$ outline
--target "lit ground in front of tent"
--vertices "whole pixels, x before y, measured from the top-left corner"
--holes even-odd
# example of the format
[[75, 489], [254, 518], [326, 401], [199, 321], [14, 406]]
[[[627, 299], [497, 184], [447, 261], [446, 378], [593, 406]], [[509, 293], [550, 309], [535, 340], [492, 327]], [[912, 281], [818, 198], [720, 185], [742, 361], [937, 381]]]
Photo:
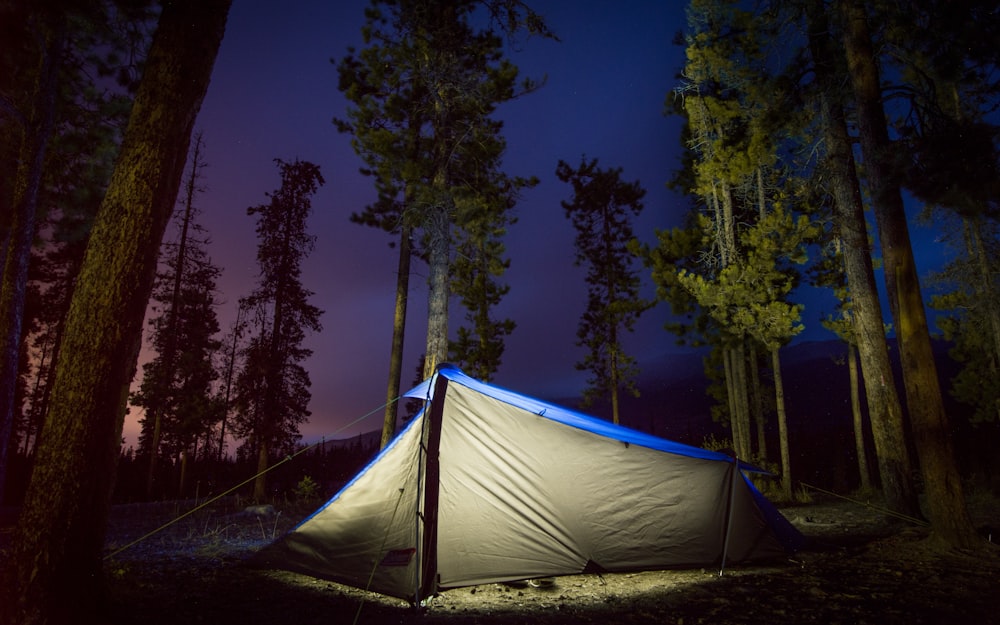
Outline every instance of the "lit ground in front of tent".
[[[560, 577], [549, 587], [495, 584], [444, 591], [419, 615], [401, 601], [288, 572], [247, 567], [246, 557], [294, 524], [310, 507], [262, 516], [244, 513], [232, 504], [198, 513], [106, 561], [118, 624], [211, 623], [215, 625], [363, 623], [373, 625], [392, 623], [486, 623], [495, 624], [646, 623], [691, 624], [874, 623], [1000, 623], [1000, 558], [986, 546], [980, 554], [939, 554], [927, 550], [924, 529], [889, 525], [878, 512], [842, 500], [781, 508], [783, 513], [811, 541], [808, 547], [788, 560], [765, 565], [732, 567], [720, 578], [716, 570], [702, 569]], [[186, 508], [162, 505], [152, 508], [118, 508], [110, 529], [109, 548], [119, 548]], [[1000, 527], [1000, 506], [994, 498], [979, 498], [971, 508], [977, 525]], [[4, 527], [0, 538], [9, 538], [9, 527]]]

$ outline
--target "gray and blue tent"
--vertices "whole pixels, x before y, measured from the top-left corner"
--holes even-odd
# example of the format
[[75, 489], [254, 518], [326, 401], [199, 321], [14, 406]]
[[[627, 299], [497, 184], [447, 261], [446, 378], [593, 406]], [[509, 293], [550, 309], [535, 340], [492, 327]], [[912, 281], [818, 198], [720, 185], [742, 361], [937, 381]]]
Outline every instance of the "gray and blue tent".
[[440, 591], [458, 587], [573, 574], [636, 571], [760, 561], [785, 556], [799, 546], [802, 537], [745, 476], [759, 470], [727, 455], [672, 442], [471, 379], [455, 367], [442, 365], [432, 378], [406, 395], [426, 400], [425, 408], [369, 464], [321, 508], [258, 555], [263, 565], [291, 570], [417, 603]]

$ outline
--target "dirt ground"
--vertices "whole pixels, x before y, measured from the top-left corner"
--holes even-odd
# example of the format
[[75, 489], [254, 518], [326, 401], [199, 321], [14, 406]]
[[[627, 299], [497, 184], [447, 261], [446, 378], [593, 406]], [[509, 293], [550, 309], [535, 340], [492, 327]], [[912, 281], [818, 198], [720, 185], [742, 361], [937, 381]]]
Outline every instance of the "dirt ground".
[[[782, 512], [808, 539], [807, 547], [785, 560], [762, 566], [728, 567], [722, 576], [714, 569], [656, 571], [631, 574], [579, 575], [558, 578], [547, 584], [494, 584], [444, 591], [419, 611], [400, 601], [290, 572], [255, 569], [245, 562], [256, 549], [283, 533], [301, 518], [301, 511], [264, 514], [218, 508], [197, 513], [123, 551], [115, 552], [184, 508], [150, 510], [146, 507], [117, 508], [109, 535], [108, 571], [117, 623], [143, 625], [174, 623], [331, 625], [344, 623], [501, 624], [651, 623], [683, 625], [706, 624], [934, 624], [1000, 624], [1000, 550], [984, 538], [982, 548], [971, 553], [942, 552], [931, 547], [924, 527], [889, 522], [879, 510], [840, 499], [830, 500], [782, 508]], [[1000, 507], [993, 498], [969, 505], [975, 521], [993, 541], [999, 540], [989, 528], [1000, 527]]]

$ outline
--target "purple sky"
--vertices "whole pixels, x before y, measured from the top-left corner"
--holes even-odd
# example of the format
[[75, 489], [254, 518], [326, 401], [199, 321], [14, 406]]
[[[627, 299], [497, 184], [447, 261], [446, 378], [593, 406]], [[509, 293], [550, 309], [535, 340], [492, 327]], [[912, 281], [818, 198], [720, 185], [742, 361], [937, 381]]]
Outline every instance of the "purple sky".
[[[213, 242], [208, 252], [222, 269], [220, 322], [228, 330], [239, 298], [252, 290], [256, 276], [254, 219], [246, 215], [246, 207], [262, 204], [281, 183], [273, 158], [309, 160], [319, 165], [327, 183], [314, 198], [309, 230], [317, 237], [316, 248], [304, 267], [303, 284], [316, 293], [312, 302], [325, 311], [322, 332], [306, 340], [314, 355], [306, 364], [312, 379], [311, 421], [301, 429], [305, 441], [344, 437], [379, 428], [386, 383], [397, 256], [385, 233], [350, 223], [347, 217], [375, 199], [371, 181], [357, 173], [361, 162], [350, 147], [350, 136], [338, 134], [330, 120], [345, 116], [346, 102], [337, 89], [336, 67], [329, 60], [345, 57], [348, 46], [359, 46], [365, 0], [329, 2], [235, 2], [197, 126], [204, 134], [207, 166], [198, 205]], [[504, 279], [512, 287], [497, 314], [516, 321], [495, 384], [544, 397], [576, 396], [582, 390], [583, 376], [573, 367], [583, 354], [575, 345], [577, 324], [585, 305], [584, 269], [573, 267], [573, 230], [558, 202], [569, 198], [569, 188], [553, 174], [559, 158], [576, 166], [582, 155], [597, 158], [603, 168], [622, 167], [625, 181], [639, 180], [647, 191], [644, 214], [635, 222], [636, 235], [652, 243], [655, 229], [678, 225], [687, 204], [663, 186], [678, 163], [680, 120], [663, 116], [663, 103], [683, 62], [683, 50], [670, 42], [684, 24], [684, 2], [669, 0], [529, 1], [563, 41], [524, 39], [510, 57], [525, 76], [549, 78], [542, 90], [499, 108], [509, 148], [503, 161], [508, 174], [540, 177], [541, 185], [524, 193], [506, 241], [512, 264]], [[426, 266], [415, 261], [404, 360], [404, 388], [423, 349], [426, 324]], [[640, 361], [674, 350], [674, 337], [662, 330], [667, 308], [661, 306], [643, 316], [627, 347]], [[806, 322], [820, 339], [830, 337], [818, 330], [819, 311], [806, 310]], [[460, 304], [452, 301], [452, 330], [461, 322]], [[126, 438], [135, 441], [134, 416], [126, 423]], [[348, 425], [374, 409], [375, 414], [359, 424]], [[648, 295], [652, 294], [647, 271], [642, 270]]]

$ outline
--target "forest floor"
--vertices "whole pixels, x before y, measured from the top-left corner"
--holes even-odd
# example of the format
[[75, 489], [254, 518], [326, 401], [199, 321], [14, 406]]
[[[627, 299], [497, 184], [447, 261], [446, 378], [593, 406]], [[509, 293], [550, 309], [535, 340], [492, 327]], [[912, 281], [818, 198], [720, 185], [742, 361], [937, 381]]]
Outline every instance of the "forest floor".
[[289, 572], [255, 568], [246, 562], [255, 551], [295, 525], [309, 510], [248, 510], [231, 501], [198, 511], [134, 545], [129, 544], [187, 510], [181, 503], [116, 507], [110, 524], [106, 565], [116, 622], [125, 625], [193, 624], [234, 625], [294, 623], [298, 625], [381, 624], [614, 624], [805, 624], [1000, 624], [1000, 551], [996, 527], [1000, 527], [1000, 501], [995, 497], [970, 497], [970, 512], [985, 536], [981, 548], [967, 553], [935, 549], [926, 528], [888, 520], [876, 507], [833, 497], [779, 509], [809, 540], [802, 550], [784, 560], [763, 565], [727, 567], [723, 575], [711, 568], [561, 577], [544, 584], [494, 584], [444, 591], [419, 611], [401, 601]]

